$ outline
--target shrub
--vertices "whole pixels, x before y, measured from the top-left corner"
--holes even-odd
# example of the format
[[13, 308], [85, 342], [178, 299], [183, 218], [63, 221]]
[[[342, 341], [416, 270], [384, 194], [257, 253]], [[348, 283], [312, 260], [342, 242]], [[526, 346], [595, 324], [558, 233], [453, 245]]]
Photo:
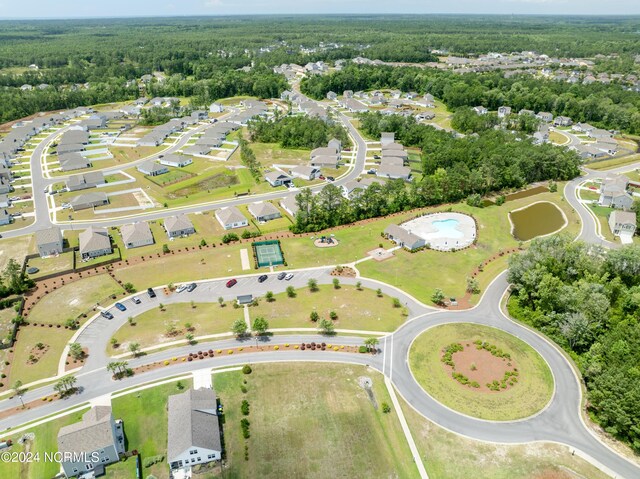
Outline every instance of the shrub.
[[247, 400], [243, 400], [241, 404], [241, 410], [242, 414], [246, 416], [249, 415], [250, 411], [250, 406], [248, 401]]
[[247, 418], [243, 418], [240, 422], [241, 423], [242, 433], [244, 438], [247, 439], [250, 437], [249, 427], [250, 423]]
[[385, 402], [384, 402], [381, 404], [382, 412], [386, 414], [391, 412], [391, 408], [389, 404]]
[[161, 463], [164, 459], [164, 455], [157, 455], [155, 456], [150, 456], [144, 459], [143, 462], [143, 467], [148, 468], [157, 463]]
[[393, 307], [396, 308], [400, 308], [401, 306], [401, 302], [399, 298], [393, 298], [392, 303], [393, 301]]
[[247, 375], [252, 373], [252, 368], [249, 366], [251, 365], [244, 365], [242, 369], [243, 374]]
[[247, 390], [246, 386], [242, 385], [240, 387], [242, 393], [247, 393], [248, 390]]
[[315, 311], [312, 311], [310, 314], [310, 320], [314, 322], [317, 322], [319, 318], [319, 314]]
[[128, 282], [123, 285], [124, 290], [128, 293], [134, 293], [136, 290], [133, 284], [129, 282]]
[[290, 298], [295, 298], [296, 296], [297, 295], [293, 286], [288, 286], [286, 289], [287, 296]]
[[366, 346], [362, 345], [360, 346], [359, 347], [359, 353], [366, 353], [368, 352], [368, 348]]
[[333, 285], [334, 289], [340, 289], [340, 282], [338, 278], [334, 278], [333, 281]]
[[329, 314], [330, 319], [333, 320], [337, 320], [338, 316], [336, 312], [332, 310]]
[[231, 242], [239, 241], [239, 239], [240, 239], [236, 233], [226, 233], [222, 238], [222, 242], [225, 244], [227, 244]]
[[163, 244], [162, 247], [162, 251], [164, 254], [168, 254], [170, 251], [170, 250], [167, 244]]
[[499, 206], [503, 205], [505, 203], [506, 199], [507, 198], [503, 195], [499, 195], [501, 196], [498, 196], [495, 202], [496, 205]]
[[207, 246], [207, 243], [205, 239], [202, 239], [200, 243], [200, 246], [203, 247]]
[[376, 291], [377, 298], [378, 297], [382, 297], [382, 291], [379, 287]]

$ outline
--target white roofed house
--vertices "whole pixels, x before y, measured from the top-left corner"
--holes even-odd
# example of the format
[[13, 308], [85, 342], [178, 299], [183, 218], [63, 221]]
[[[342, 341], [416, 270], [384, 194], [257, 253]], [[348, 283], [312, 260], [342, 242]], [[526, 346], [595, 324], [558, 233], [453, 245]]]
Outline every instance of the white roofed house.
[[278, 170], [274, 170], [265, 174], [265, 178], [268, 183], [273, 187], [281, 186], [289, 184], [292, 180], [291, 176], [288, 175]]
[[163, 157], [159, 159], [159, 163], [162, 165], [180, 168], [189, 165], [193, 163], [192, 158], [184, 155], [172, 154], [168, 154], [163, 156]]
[[316, 157], [321, 156], [336, 156], [338, 159], [340, 156], [340, 149], [335, 146], [330, 146], [324, 147], [317, 148], [311, 151], [310, 156], [311, 161]]
[[311, 181], [315, 179], [321, 175], [321, 172], [319, 168], [310, 166], [296, 166], [289, 170], [290, 175], [295, 178], [299, 178], [307, 181]]
[[545, 122], [549, 123], [553, 121], [553, 114], [548, 112], [540, 112], [536, 114], [536, 118], [537, 118]]
[[395, 142], [395, 133], [393, 132], [385, 132], [381, 133], [381, 138], [380, 142], [381, 142], [383, 148], [387, 145]]
[[411, 251], [417, 249], [426, 245], [426, 241], [424, 239], [397, 225], [391, 223], [384, 231], [385, 236], [390, 240], [394, 242], [398, 245]]
[[117, 462], [125, 451], [123, 424], [121, 420], [114, 420], [110, 406], [94, 406], [83, 415], [81, 422], [62, 427], [57, 434], [58, 451], [62, 454], [63, 459], [60, 465], [68, 478], [91, 474], [91, 478], [105, 473], [104, 467]]
[[113, 251], [110, 238], [106, 228], [89, 227], [89, 228], [79, 234], [79, 251], [82, 258], [84, 260], [111, 254]]
[[287, 213], [293, 217], [296, 215], [299, 209], [296, 199], [296, 195], [292, 194], [280, 200], [280, 205]]
[[628, 244], [633, 242], [633, 237], [635, 234], [637, 226], [637, 217], [635, 212], [615, 210], [610, 214], [608, 222], [612, 233], [616, 236], [618, 236], [623, 244]]
[[12, 218], [11, 214], [9, 214], [8, 210], [4, 209], [5, 208], [0, 208], [0, 225], [6, 225], [11, 224]]
[[232, 207], [227, 207], [216, 210], [215, 215], [218, 221], [225, 230], [236, 228], [245, 227], [249, 225], [247, 218], [242, 214], [238, 208], [231, 206]]
[[61, 230], [57, 226], [53, 226], [46, 229], [36, 231], [35, 236], [36, 244], [40, 257], [47, 257], [63, 253], [63, 238]]
[[587, 135], [591, 138], [600, 139], [605, 139], [612, 138], [612, 135], [613, 136], [611, 132], [606, 130], [595, 128], [594, 128], [589, 131], [587, 131]]
[[169, 217], [165, 219], [163, 225], [168, 237], [173, 238], [190, 235], [195, 233], [195, 229], [192, 223], [189, 219], [185, 214], [181, 214]]
[[571, 126], [573, 122], [572, 122], [571, 118], [564, 116], [557, 116], [553, 121], [554, 126]]
[[224, 111], [224, 106], [219, 103], [212, 103], [209, 108], [209, 112], [214, 113], [220, 113]]
[[341, 141], [335, 138], [333, 138], [328, 142], [328, 146], [329, 148], [333, 148], [335, 149], [337, 154], [340, 155], [342, 149], [342, 145]]
[[507, 106], [500, 106], [498, 109], [498, 117], [500, 118], [504, 118], [509, 115], [511, 114], [511, 107]]
[[488, 113], [488, 109], [486, 107], [482, 106], [477, 106], [473, 108], [473, 110], [474, 112], [479, 115], [484, 115]]
[[124, 244], [127, 249], [145, 246], [154, 244], [154, 239], [149, 226], [146, 222], [139, 222], [131, 224], [123, 225], [120, 230]]
[[337, 93], [333, 92], [334, 91], [329, 91], [326, 96], [327, 99], [330, 100], [336, 100], [338, 97]]
[[249, 204], [248, 209], [249, 213], [259, 222], [264, 222], [279, 218], [282, 216], [280, 212], [272, 203], [268, 202], [257, 202]]
[[182, 477], [191, 477], [190, 470], [192, 466], [221, 460], [222, 447], [217, 412], [217, 401], [214, 389], [202, 389], [190, 389], [183, 393], [169, 396], [168, 401], [168, 420], [167, 461], [171, 471], [184, 470]]
[[168, 173], [168, 166], [160, 164], [153, 160], [149, 160], [137, 166], [137, 170], [145, 175], [150, 176], [156, 176]]

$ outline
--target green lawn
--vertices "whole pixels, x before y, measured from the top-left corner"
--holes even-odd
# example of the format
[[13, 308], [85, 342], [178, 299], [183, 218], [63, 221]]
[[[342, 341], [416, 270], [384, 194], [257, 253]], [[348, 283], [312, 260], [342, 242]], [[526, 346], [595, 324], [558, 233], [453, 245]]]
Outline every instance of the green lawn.
[[534, 478], [563, 479], [585, 478], [594, 479], [605, 479], [609, 477], [598, 469], [576, 455], [572, 455], [571, 449], [555, 444], [538, 442], [521, 445], [513, 445], [495, 444], [472, 440], [447, 431], [420, 415], [404, 400], [400, 399], [402, 408], [430, 479], [472, 478], [477, 479], [530, 479]]
[[[10, 369], [9, 377], [5, 384], [12, 384], [19, 379], [24, 385], [34, 381], [57, 375], [59, 360], [65, 346], [73, 335], [75, 331], [62, 328], [30, 325], [21, 327], [14, 345], [14, 354]], [[44, 354], [38, 353], [36, 346], [39, 342], [45, 344]], [[29, 358], [32, 354], [40, 356], [36, 363], [30, 362]]]
[[[252, 477], [264, 479], [288, 477], [303, 478], [372, 477], [414, 478], [419, 477], [395, 412], [383, 414], [378, 406], [377, 411], [356, 381], [361, 375], [373, 378], [373, 394], [379, 406], [384, 402], [391, 404], [381, 374], [361, 366], [304, 363], [300, 364], [261, 364], [253, 366], [253, 372], [247, 376], [238, 371], [213, 375], [214, 386], [225, 409], [224, 428], [228, 466], [225, 470], [225, 478], [245, 478]], [[244, 398], [250, 403], [250, 438], [245, 441], [242, 437], [239, 422], [241, 418], [240, 403]], [[244, 443], [248, 445], [249, 461], [244, 460]], [[247, 394], [243, 394], [239, 388], [246, 379]]]
[[377, 331], [394, 331], [405, 321], [406, 308], [394, 308], [391, 297], [384, 295], [378, 298], [375, 291], [368, 289], [357, 290], [355, 286], [341, 285], [340, 289], [334, 289], [333, 285], [320, 285], [318, 292], [310, 292], [309, 288], [298, 289], [296, 298], [288, 298], [285, 293], [274, 295], [275, 301], [270, 303], [263, 299], [260, 300], [259, 306], [250, 308], [251, 318], [262, 316], [268, 320], [271, 328], [293, 328], [297, 327], [310, 328], [317, 327], [317, 323], [312, 322], [309, 317], [312, 311], [317, 311], [321, 319], [329, 319], [329, 311], [335, 311], [338, 315], [338, 319], [334, 321], [335, 328], [344, 329], [353, 329]]
[[69, 270], [73, 269], [73, 252], [67, 252], [54, 257], [42, 258], [38, 257], [30, 259], [27, 265], [27, 269], [31, 267], [37, 267], [40, 272], [28, 275], [30, 278], [35, 279], [47, 275]]
[[[500, 250], [516, 247], [518, 243], [511, 234], [511, 227], [508, 217], [508, 212], [537, 201], [550, 201], [560, 207], [568, 218], [568, 224], [563, 231], [575, 236], [579, 230], [579, 218], [569, 204], [561, 199], [560, 193], [547, 193], [510, 201], [501, 206], [491, 206], [484, 208], [474, 208], [462, 203], [453, 205], [452, 210], [473, 215], [478, 224], [477, 242], [475, 246], [461, 251], [447, 253], [430, 250], [412, 253], [402, 250], [397, 251], [394, 258], [383, 262], [367, 261], [359, 264], [358, 268], [363, 276], [387, 282], [411, 294], [426, 303], [430, 303], [430, 298], [435, 288], [441, 288], [447, 296], [462, 297], [465, 293], [466, 285], [465, 278], [482, 262], [494, 256]], [[410, 218], [404, 215], [400, 215], [392, 219], [375, 221], [359, 228], [364, 232], [368, 229], [372, 229], [372, 242], [381, 243], [387, 248], [392, 244], [378, 236], [390, 222], [399, 223]], [[423, 210], [428, 212], [445, 211], [449, 207], [442, 206]], [[343, 232], [336, 232], [336, 236], [340, 239]], [[484, 282], [489, 283], [492, 278], [487, 278]], [[292, 261], [290, 253], [286, 260]], [[416, 278], [416, 271], [421, 272]], [[562, 185], [557, 188], [562, 191]], [[285, 255], [288, 250], [285, 246]], [[483, 273], [482, 277], [489, 276]]]
[[627, 156], [589, 163], [585, 165], [588, 168], [595, 170], [606, 170], [622, 166], [640, 161], [640, 154], [635, 154], [633, 155], [629, 155]]
[[[113, 417], [123, 419], [127, 450], [138, 450], [143, 461], [147, 456], [164, 455], [166, 459], [148, 468], [143, 468], [143, 478], [153, 475], [159, 479], [167, 479], [169, 470], [166, 461], [167, 435], [167, 399], [169, 395], [177, 394], [185, 391], [177, 388], [177, 382], [158, 386], [138, 392], [131, 393], [112, 400]], [[109, 479], [127, 479], [135, 477], [135, 458], [131, 458], [125, 461], [107, 467], [105, 477]], [[181, 380], [182, 385], [186, 388], [191, 387], [191, 380]]]
[[549, 134], [549, 141], [556, 145], [564, 145], [570, 142], [570, 139], [565, 135], [561, 133], [555, 131], [551, 131]]
[[[2, 438], [10, 438], [15, 443], [8, 451], [12, 453], [19, 453], [28, 451], [34, 454], [40, 453], [40, 460], [31, 462], [14, 462], [0, 461], [0, 477], [6, 478], [35, 479], [52, 478], [60, 471], [59, 463], [45, 461], [44, 452], [53, 453], [58, 451], [57, 440], [57, 435], [60, 428], [80, 421], [86, 410], [82, 410], [31, 428], [23, 433], [13, 434], [9, 433], [2, 436]], [[24, 445], [17, 444], [17, 440], [25, 433], [33, 433], [35, 436], [33, 441], [29, 441]]]
[[275, 143], [265, 143], [253, 142], [249, 145], [255, 154], [257, 160], [261, 162], [263, 166], [267, 168], [274, 164], [307, 165], [309, 161], [310, 149], [293, 149], [283, 148]]
[[[432, 396], [446, 406], [471, 416], [489, 420], [514, 420], [531, 416], [544, 408], [553, 395], [553, 377], [546, 363], [538, 353], [524, 342], [509, 334], [496, 329], [475, 324], [461, 323], [434, 327], [423, 333], [414, 341], [409, 356], [410, 367], [418, 383]], [[479, 391], [467, 386], [463, 386], [453, 379], [441, 361], [442, 349], [451, 343], [460, 342], [466, 347], [474, 348], [473, 340], [486, 341], [509, 353], [516, 364], [519, 372], [518, 381], [514, 386], [506, 390], [497, 392], [483, 390]]]
[[[243, 309], [234, 309], [229, 302], [223, 307], [216, 303], [195, 303], [193, 308], [190, 303], [181, 303], [165, 305], [165, 311], [160, 311], [159, 308], [148, 311], [134, 318], [136, 324], [132, 327], [128, 322], [116, 332], [114, 336], [121, 345], [117, 350], [108, 345], [108, 353], [117, 354], [127, 351], [127, 343], [134, 341], [139, 342], [142, 348], [182, 339], [189, 332], [196, 336], [230, 332], [232, 323], [237, 319], [243, 319]], [[177, 332], [171, 336], [167, 336], [167, 328], [170, 324], [176, 327]], [[192, 328], [191, 332], [186, 330], [185, 323], [191, 323]]]
[[75, 318], [84, 313], [91, 312], [96, 303], [107, 304], [113, 302], [112, 295], [123, 293], [122, 289], [108, 274], [93, 274], [81, 280], [67, 284], [46, 295], [38, 301], [29, 313], [27, 320], [34, 323], [63, 324], [69, 318]]
[[583, 189], [579, 191], [579, 193], [580, 197], [584, 200], [591, 201], [598, 200], [600, 196], [600, 195], [597, 191], [593, 190], [585, 190]]

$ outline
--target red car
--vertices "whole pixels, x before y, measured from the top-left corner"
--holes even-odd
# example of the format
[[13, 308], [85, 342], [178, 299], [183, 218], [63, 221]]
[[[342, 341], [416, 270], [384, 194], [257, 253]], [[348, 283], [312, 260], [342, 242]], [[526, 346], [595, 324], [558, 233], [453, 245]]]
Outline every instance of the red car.
[[226, 287], [229, 288], [233, 287], [236, 283], [237, 285], [237, 280], [235, 279], [231, 279], [226, 283]]

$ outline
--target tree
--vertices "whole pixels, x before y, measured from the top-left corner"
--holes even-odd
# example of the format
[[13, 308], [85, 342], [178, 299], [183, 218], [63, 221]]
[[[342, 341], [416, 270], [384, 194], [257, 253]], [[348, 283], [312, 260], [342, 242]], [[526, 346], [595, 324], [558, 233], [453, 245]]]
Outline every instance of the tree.
[[379, 344], [379, 341], [376, 337], [373, 337], [365, 339], [364, 344], [367, 348], [367, 350], [371, 351], [376, 349], [378, 344]]
[[467, 277], [466, 280], [466, 291], [469, 293], [474, 294], [478, 294], [480, 291], [479, 283], [477, 279], [472, 277]]
[[221, 295], [219, 298], [218, 296], [218, 302], [221, 308], [222, 307], [224, 306], [224, 299]]
[[74, 360], [78, 360], [82, 358], [84, 356], [84, 352], [81, 345], [77, 342], [74, 342], [69, 345], [69, 353]]
[[267, 291], [265, 294], [265, 298], [267, 302], [273, 302], [274, 300], [274, 293], [271, 291]]
[[376, 291], [376, 296], [378, 297], [382, 297], [383, 295], [382, 291], [379, 287]]
[[238, 337], [244, 336], [246, 333], [248, 328], [245, 320], [243, 319], [238, 319], [233, 322], [231, 329], [231, 332]]
[[14, 393], [19, 399], [21, 403], [23, 408], [25, 407], [22, 396], [26, 393], [26, 388], [22, 388], [23, 384], [21, 380], [16, 380], [13, 385], [12, 388], [14, 392]]
[[110, 344], [111, 344], [113, 348], [117, 348], [119, 344], [118, 339], [114, 337], [113, 336], [110, 340]]
[[334, 289], [340, 289], [340, 280], [338, 278], [334, 278], [332, 282], [333, 284]]
[[194, 329], [191, 323], [189, 322], [185, 322], [185, 329], [188, 331], [192, 331]]
[[77, 322], [76, 320], [72, 318], [67, 318], [69, 319], [65, 320], [65, 327], [69, 329], [77, 329]]
[[62, 396], [66, 395], [74, 389], [77, 379], [75, 376], [68, 375], [61, 378], [56, 382], [54, 386], [54, 390], [58, 392]]
[[297, 295], [293, 286], [288, 286], [286, 289], [286, 293], [289, 298], [295, 298]]
[[176, 335], [178, 331], [176, 325], [172, 322], [170, 323], [168, 323], [166, 327], [166, 336], [170, 337]]
[[131, 342], [128, 347], [130, 352], [132, 353], [134, 357], [137, 357], [140, 353], [140, 344], [137, 342]]
[[361, 281], [357, 281], [355, 286], [358, 291], [362, 290], [362, 285]]
[[123, 284], [123, 288], [126, 292], [130, 294], [135, 292], [136, 290], [133, 284], [129, 282]]
[[332, 310], [329, 314], [330, 319], [335, 321], [336, 320], [338, 319], [338, 313], [337, 315], [336, 311]]
[[308, 286], [310, 291], [313, 292], [317, 292], [319, 289], [317, 280], [314, 278], [312, 278], [308, 280]]
[[128, 317], [128, 322], [131, 326], [135, 326], [136, 323], [133, 317], [131, 316]]
[[310, 313], [310, 320], [313, 322], [317, 322], [319, 318], [319, 314], [315, 310]]
[[444, 302], [445, 298], [445, 296], [443, 292], [440, 288], [436, 288], [434, 292], [431, 297], [431, 301], [436, 304], [441, 306]]
[[170, 250], [167, 244], [163, 244], [162, 247], [162, 251], [165, 255], [166, 254], [170, 253]]
[[322, 334], [329, 335], [333, 334], [335, 330], [333, 322], [329, 320], [325, 319], [324, 319], [320, 321], [319, 326], [319, 330]]
[[194, 335], [190, 332], [185, 335], [185, 339], [187, 340], [189, 344], [195, 344]]
[[387, 414], [391, 412], [391, 407], [388, 403], [384, 402], [381, 404], [382, 412], [386, 414]]
[[392, 301], [393, 307], [396, 308], [400, 308], [401, 306], [401, 302], [399, 298], [394, 297]]
[[269, 327], [269, 323], [268, 322], [265, 318], [261, 317], [256, 317], [253, 323], [252, 329], [255, 333], [257, 335], [263, 335], [267, 333]]

